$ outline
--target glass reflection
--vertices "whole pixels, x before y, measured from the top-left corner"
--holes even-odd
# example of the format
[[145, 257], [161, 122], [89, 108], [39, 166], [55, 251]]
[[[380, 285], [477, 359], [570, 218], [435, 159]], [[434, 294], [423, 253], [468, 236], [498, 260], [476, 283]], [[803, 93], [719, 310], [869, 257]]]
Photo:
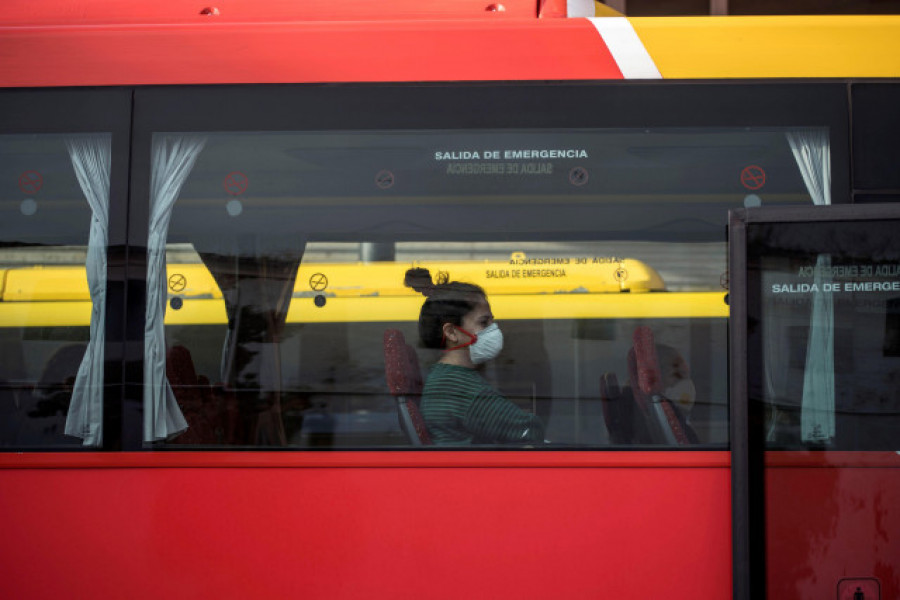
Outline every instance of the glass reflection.
[[[161, 296], [148, 303], [145, 440], [181, 446], [408, 447], [416, 442], [402, 407], [431, 412], [412, 387], [392, 386], [384, 340], [403, 338], [395, 359], [411, 364], [408, 380], [422, 379], [446, 354], [421, 342], [418, 323], [426, 286], [405, 286], [409, 269], [426, 269], [433, 287], [439, 277], [483, 288], [504, 338], [503, 352], [474, 369], [484, 383], [545, 431], [525, 444], [587, 447], [701, 445], [722, 447], [727, 441], [725, 220], [728, 208], [743, 206], [749, 196], [762, 205], [820, 202], [806, 181], [817, 172], [797, 159], [797, 151], [828, 152], [827, 130], [744, 129], [642, 130], [251, 132], [155, 135], [153, 206], [161, 207], [152, 223], [148, 289]], [[473, 435], [473, 443], [498, 441]], [[641, 372], [657, 374], [640, 382]]]
[[111, 137], [108, 133], [74, 135], [0, 135], [0, 179], [16, 183], [0, 189], [0, 358], [0, 448], [50, 448], [78, 445], [100, 448], [103, 442], [103, 401], [106, 286]]
[[900, 362], [895, 346], [898, 334], [897, 306], [900, 299], [900, 247], [896, 239], [896, 223], [889, 221], [755, 225], [751, 227], [751, 277], [757, 277], [762, 300], [757, 317], [761, 326], [757, 331], [762, 357], [762, 377], [753, 398], [766, 406], [766, 439], [771, 448], [817, 447], [852, 450], [894, 450], [900, 425]]

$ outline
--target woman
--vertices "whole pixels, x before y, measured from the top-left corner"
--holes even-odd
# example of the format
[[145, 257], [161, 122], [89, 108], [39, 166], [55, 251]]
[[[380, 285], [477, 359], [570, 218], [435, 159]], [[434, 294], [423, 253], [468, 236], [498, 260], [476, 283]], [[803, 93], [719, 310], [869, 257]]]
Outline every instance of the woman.
[[443, 350], [442, 356], [429, 373], [420, 402], [421, 412], [435, 444], [460, 445], [479, 443], [542, 443], [544, 427], [538, 418], [521, 410], [493, 389], [475, 369], [476, 365], [495, 358], [503, 347], [503, 336], [494, 319], [484, 290], [477, 285], [450, 281], [445, 274], [435, 285], [426, 269], [411, 269], [406, 275], [406, 285], [427, 296], [419, 317], [419, 334], [424, 347]]

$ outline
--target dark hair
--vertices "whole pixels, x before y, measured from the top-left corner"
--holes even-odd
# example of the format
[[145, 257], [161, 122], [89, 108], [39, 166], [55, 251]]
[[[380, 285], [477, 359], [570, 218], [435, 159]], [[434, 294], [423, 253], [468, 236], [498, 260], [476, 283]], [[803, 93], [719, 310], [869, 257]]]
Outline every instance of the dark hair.
[[460, 282], [451, 282], [447, 273], [439, 271], [437, 283], [433, 283], [429, 271], [422, 268], [414, 268], [407, 271], [404, 283], [425, 296], [426, 300], [422, 306], [419, 319], [419, 336], [424, 347], [438, 349], [442, 348], [443, 336], [443, 325], [447, 322], [460, 327], [464, 316], [473, 310], [482, 299], [487, 298], [484, 290], [478, 285]]

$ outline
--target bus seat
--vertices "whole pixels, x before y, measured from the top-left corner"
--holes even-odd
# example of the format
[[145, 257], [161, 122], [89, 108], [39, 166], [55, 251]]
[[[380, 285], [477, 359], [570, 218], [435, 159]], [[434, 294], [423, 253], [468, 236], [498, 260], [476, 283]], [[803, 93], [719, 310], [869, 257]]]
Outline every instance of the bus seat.
[[627, 386], [620, 387], [617, 377], [614, 373], [605, 373], [600, 379], [600, 393], [601, 405], [610, 441], [614, 444], [630, 445], [635, 444], [653, 444], [654, 438], [650, 432], [647, 418], [641, 409], [631, 387]]
[[18, 400], [11, 385], [5, 379], [0, 379], [0, 447], [14, 446], [20, 425], [21, 417], [21, 412], [19, 409]]
[[423, 390], [423, 381], [417, 355], [414, 349], [406, 343], [401, 331], [394, 329], [387, 329], [384, 334], [385, 375], [390, 393], [397, 400], [398, 415], [401, 428], [414, 446], [428, 445], [432, 443], [425, 424], [418, 407], [417, 400]]
[[182, 345], [175, 345], [167, 351], [166, 364], [166, 375], [189, 427], [185, 432], [175, 438], [174, 442], [180, 444], [192, 444], [213, 443], [217, 442], [216, 425], [219, 414], [218, 407], [207, 379], [197, 375], [190, 351]]
[[630, 395], [628, 388], [621, 390], [615, 373], [608, 372], [601, 375], [599, 387], [602, 411], [605, 424], [610, 441], [614, 444], [627, 444], [634, 443], [633, 434], [633, 402], [631, 398], [627, 398], [626, 394]]
[[87, 347], [87, 344], [70, 344], [58, 348], [50, 357], [45, 364], [40, 377], [34, 388], [34, 406], [29, 409], [29, 416], [36, 418], [58, 415], [64, 416], [67, 414], [74, 384]]
[[643, 413], [647, 416], [655, 442], [673, 445], [688, 445], [691, 441], [673, 403], [662, 394], [662, 378], [653, 333], [649, 327], [641, 326], [635, 329], [633, 336], [633, 346], [628, 355], [629, 371], [633, 393]]
[[424, 386], [424, 382], [417, 354], [414, 348], [408, 344], [404, 344], [406, 351], [410, 373], [408, 374], [411, 393], [417, 406]]
[[75, 439], [64, 434], [66, 420], [77, 375], [88, 344], [77, 343], [60, 346], [52, 353], [45, 363], [38, 381], [30, 391], [18, 386], [18, 405], [23, 414], [17, 445], [33, 446], [46, 445], [71, 444]]
[[[197, 376], [196, 372], [190, 351], [185, 347], [181, 345], [175, 345], [167, 351], [166, 362], [166, 375], [169, 382], [172, 387], [185, 388], [185, 392], [192, 391], [197, 381]], [[185, 400], [191, 400], [188, 394], [184, 393]], [[179, 400], [181, 400], [181, 395], [179, 395]]]

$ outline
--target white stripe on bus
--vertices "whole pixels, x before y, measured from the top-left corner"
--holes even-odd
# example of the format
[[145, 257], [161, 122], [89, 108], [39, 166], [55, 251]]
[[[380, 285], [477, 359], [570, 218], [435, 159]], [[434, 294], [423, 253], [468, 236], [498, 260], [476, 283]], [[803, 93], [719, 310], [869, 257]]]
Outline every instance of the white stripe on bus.
[[626, 79], [662, 79], [661, 75], [630, 23], [625, 17], [601, 17], [588, 19], [596, 28]]

